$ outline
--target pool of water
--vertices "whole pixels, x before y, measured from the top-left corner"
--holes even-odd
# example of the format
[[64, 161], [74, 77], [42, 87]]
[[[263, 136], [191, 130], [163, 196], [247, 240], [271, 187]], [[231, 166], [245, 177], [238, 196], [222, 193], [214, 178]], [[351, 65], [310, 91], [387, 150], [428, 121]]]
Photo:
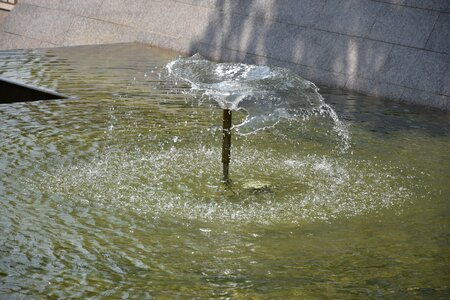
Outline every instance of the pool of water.
[[[47, 298], [140, 299], [163, 298], [421, 298], [450, 298], [449, 242], [450, 190], [450, 129], [449, 114], [320, 86], [321, 94], [343, 122], [349, 134], [348, 149], [333, 129], [333, 120], [322, 116], [283, 121], [272, 127], [247, 135], [233, 135], [230, 174], [233, 183], [228, 187], [221, 182], [221, 108], [207, 97], [188, 93], [190, 86], [167, 76], [165, 67], [177, 54], [137, 44], [121, 44], [41, 50], [0, 52], [0, 76], [56, 90], [74, 98], [0, 105], [0, 298], [36, 299]], [[260, 191], [247, 188], [248, 182], [265, 181], [271, 188]], [[245, 113], [237, 112], [234, 116], [236, 122], [245, 119]]]

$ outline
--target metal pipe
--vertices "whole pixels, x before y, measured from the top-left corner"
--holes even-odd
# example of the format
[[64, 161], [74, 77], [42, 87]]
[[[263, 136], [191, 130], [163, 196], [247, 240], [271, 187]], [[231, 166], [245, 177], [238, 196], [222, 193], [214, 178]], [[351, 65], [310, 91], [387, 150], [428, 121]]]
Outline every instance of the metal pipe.
[[227, 183], [228, 183], [232, 180], [229, 179], [229, 167], [231, 152], [231, 137], [232, 115], [232, 111], [227, 109], [223, 109], [223, 129], [222, 134], [223, 132], [222, 153], [223, 175], [223, 180]]

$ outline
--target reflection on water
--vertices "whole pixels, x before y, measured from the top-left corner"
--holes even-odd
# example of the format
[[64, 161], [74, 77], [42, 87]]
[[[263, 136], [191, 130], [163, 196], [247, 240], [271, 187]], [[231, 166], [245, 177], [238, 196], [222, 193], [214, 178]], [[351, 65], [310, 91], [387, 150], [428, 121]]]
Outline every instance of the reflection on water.
[[[390, 297], [445, 298], [449, 297], [448, 248], [450, 158], [449, 115], [333, 89], [321, 88], [321, 93], [350, 131], [351, 147], [343, 154], [332, 121], [317, 116], [306, 119], [285, 119], [275, 126], [251, 135], [234, 137], [231, 170], [234, 185], [229, 189], [221, 185], [220, 142], [221, 111], [209, 99], [185, 94], [189, 88], [185, 83], [168, 80], [164, 66], [178, 54], [133, 44], [42, 50], [0, 52], [0, 76], [54, 89], [77, 99], [0, 105], [0, 296], [20, 298], [128, 298], [143, 299], [155, 297], [220, 298], [349, 298], [379, 298]], [[271, 191], [259, 192], [244, 188], [252, 181], [269, 182]], [[244, 121], [245, 112], [236, 112], [235, 122]]]

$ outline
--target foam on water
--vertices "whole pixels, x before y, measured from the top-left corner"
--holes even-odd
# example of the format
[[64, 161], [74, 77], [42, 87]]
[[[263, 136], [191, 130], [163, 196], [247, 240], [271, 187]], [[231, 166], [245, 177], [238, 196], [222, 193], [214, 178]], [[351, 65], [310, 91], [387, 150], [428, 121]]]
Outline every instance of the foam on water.
[[[223, 186], [218, 178], [220, 149], [200, 147], [158, 149], [140, 151], [111, 151], [94, 160], [82, 162], [75, 165], [61, 166], [53, 172], [28, 184], [44, 187], [46, 192], [51, 191], [66, 203], [76, 205], [99, 206], [115, 211], [130, 210], [147, 215], [152, 218], [171, 217], [181, 220], [191, 219], [209, 222], [275, 224], [279, 223], [296, 224], [320, 220], [325, 221], [362, 214], [401, 204], [411, 196], [411, 189], [415, 184], [412, 178], [403, 178], [397, 175], [401, 169], [378, 164], [368, 161], [357, 161], [349, 158], [314, 155], [278, 154], [260, 149], [241, 149], [241, 156], [236, 158], [233, 168], [235, 176], [233, 185], [230, 190]], [[244, 188], [245, 184], [253, 178], [262, 178], [271, 183], [271, 192], [255, 193]], [[255, 157], [265, 157], [255, 163]], [[270, 174], [261, 175], [263, 171]]]

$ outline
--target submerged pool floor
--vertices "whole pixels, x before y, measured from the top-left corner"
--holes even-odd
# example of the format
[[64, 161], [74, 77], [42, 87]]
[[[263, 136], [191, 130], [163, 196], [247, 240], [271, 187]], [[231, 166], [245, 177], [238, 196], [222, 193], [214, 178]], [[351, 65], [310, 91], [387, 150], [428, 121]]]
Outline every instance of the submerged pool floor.
[[[82, 298], [107, 299], [196, 298], [417, 298], [442, 299], [450, 297], [449, 255], [450, 179], [450, 125], [448, 114], [325, 87], [320, 90], [326, 102], [332, 106], [349, 133], [349, 148], [343, 151], [342, 138], [336, 135], [330, 118], [318, 116], [280, 122], [274, 127], [245, 136], [233, 135], [230, 173], [233, 183], [229, 188], [221, 183], [221, 111], [215, 102], [200, 94], [191, 95], [187, 84], [170, 78], [165, 67], [177, 54], [137, 44], [119, 44], [39, 50], [0, 51], [0, 76], [57, 91], [74, 98], [0, 105], [0, 298]], [[271, 189], [258, 192], [245, 187], [254, 182], [267, 182]], [[243, 120], [246, 113], [236, 112], [235, 121]]]

